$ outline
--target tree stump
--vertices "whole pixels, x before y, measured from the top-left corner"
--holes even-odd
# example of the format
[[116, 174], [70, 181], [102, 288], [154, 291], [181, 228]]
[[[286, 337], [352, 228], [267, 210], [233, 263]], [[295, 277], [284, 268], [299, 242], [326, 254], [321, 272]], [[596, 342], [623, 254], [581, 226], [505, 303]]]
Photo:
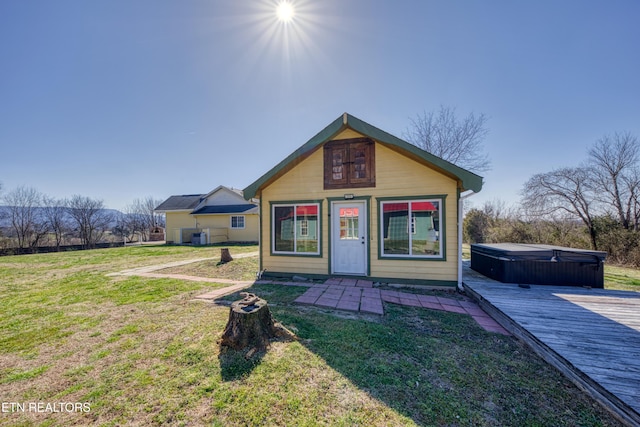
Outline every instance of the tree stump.
[[221, 263], [226, 263], [232, 261], [233, 259], [228, 248], [221, 248]]
[[232, 303], [228, 321], [220, 341], [220, 345], [229, 347], [235, 350], [249, 348], [257, 350], [263, 350], [267, 348], [271, 339], [282, 335], [280, 328], [274, 323], [266, 301], [258, 297], [254, 294], [243, 292], [244, 299]]

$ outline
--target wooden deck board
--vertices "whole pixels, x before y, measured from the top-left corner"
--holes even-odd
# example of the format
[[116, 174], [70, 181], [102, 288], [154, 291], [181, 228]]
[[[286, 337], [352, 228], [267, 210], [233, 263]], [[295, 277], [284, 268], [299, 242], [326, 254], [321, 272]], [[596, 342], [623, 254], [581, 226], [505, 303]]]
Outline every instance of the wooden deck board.
[[514, 284], [504, 284], [485, 277], [467, 267], [464, 268], [463, 280], [465, 287], [478, 301], [485, 310], [515, 336], [523, 340], [544, 358], [629, 425], [640, 425], [640, 293], [576, 287], [546, 286], [532, 285], [527, 289]]

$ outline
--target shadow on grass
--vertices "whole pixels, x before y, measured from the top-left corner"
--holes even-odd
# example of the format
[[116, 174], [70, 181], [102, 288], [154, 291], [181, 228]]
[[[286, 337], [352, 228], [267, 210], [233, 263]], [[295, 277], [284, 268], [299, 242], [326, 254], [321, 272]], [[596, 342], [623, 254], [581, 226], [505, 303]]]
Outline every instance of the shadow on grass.
[[[254, 285], [250, 290], [268, 301], [274, 318], [296, 332], [302, 345], [361, 390], [393, 410], [420, 425], [473, 425], [482, 426], [505, 425], [581, 425], [585, 426], [610, 425], [611, 418], [593, 405], [592, 401], [567, 381], [559, 380], [557, 372], [512, 338], [485, 332], [467, 315], [385, 304], [385, 316], [366, 315], [299, 305], [292, 302], [306, 289], [275, 285]], [[232, 357], [224, 355], [223, 375], [224, 379], [235, 379], [251, 373], [261, 360], [243, 360], [236, 355]], [[230, 294], [227, 299], [232, 300], [238, 297]], [[304, 393], [304, 385], [300, 385], [300, 391]]]
[[260, 363], [265, 355], [264, 351], [257, 352], [249, 357], [247, 357], [249, 349], [241, 350], [234, 350], [225, 346], [220, 346], [219, 361], [221, 369], [221, 376], [224, 381], [234, 381], [248, 376]]

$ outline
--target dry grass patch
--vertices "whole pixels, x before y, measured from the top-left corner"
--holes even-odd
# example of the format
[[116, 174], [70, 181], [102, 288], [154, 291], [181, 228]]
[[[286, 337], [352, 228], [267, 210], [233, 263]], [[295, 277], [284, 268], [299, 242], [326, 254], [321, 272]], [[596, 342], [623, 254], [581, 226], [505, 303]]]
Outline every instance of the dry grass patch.
[[167, 274], [179, 274], [209, 278], [220, 278], [232, 280], [244, 281], [255, 280], [259, 269], [259, 260], [257, 255], [252, 257], [240, 258], [236, 258], [232, 261], [227, 263], [220, 263], [219, 258], [189, 264], [177, 267], [168, 268], [156, 271], [156, 273]]

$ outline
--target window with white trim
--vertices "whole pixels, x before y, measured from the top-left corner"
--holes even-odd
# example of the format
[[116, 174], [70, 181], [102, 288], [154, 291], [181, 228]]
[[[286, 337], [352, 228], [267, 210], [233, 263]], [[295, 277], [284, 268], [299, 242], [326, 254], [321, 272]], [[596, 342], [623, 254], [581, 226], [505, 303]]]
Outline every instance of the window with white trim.
[[421, 199], [419, 200], [396, 200], [380, 202], [380, 215], [381, 257], [398, 258], [414, 257], [419, 258], [443, 258], [443, 246], [440, 225], [442, 221], [442, 199]]
[[231, 216], [231, 229], [244, 229], [245, 227], [245, 216], [242, 215], [238, 216], [233, 215], [235, 216]]
[[297, 204], [276, 204], [272, 205], [272, 252], [275, 254], [292, 254], [319, 255], [319, 236], [320, 232], [319, 215], [319, 203], [303, 203]]

